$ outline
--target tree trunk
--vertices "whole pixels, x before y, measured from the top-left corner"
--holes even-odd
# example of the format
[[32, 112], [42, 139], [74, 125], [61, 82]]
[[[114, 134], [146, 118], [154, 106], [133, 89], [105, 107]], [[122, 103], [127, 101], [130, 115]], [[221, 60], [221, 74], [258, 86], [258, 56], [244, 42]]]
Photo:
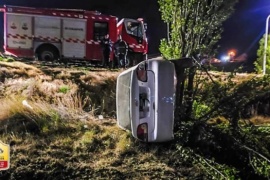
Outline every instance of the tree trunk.
[[176, 87], [175, 102], [175, 109], [174, 116], [176, 127], [178, 123], [186, 117], [185, 111], [185, 107], [183, 105], [183, 100], [185, 87], [186, 75], [186, 69], [191, 67], [192, 65], [193, 67], [193, 63], [192, 59], [188, 58], [184, 58], [176, 60], [171, 60], [172, 63], [173, 61], [175, 68], [176, 75], [177, 81]]
[[193, 92], [194, 88], [193, 83], [194, 85], [194, 79], [196, 72], [197, 69], [196, 66], [194, 66], [189, 69], [188, 80], [187, 90], [188, 94], [187, 93], [188, 98], [187, 99], [187, 103], [186, 116], [187, 118], [191, 118], [192, 111], [193, 101]]

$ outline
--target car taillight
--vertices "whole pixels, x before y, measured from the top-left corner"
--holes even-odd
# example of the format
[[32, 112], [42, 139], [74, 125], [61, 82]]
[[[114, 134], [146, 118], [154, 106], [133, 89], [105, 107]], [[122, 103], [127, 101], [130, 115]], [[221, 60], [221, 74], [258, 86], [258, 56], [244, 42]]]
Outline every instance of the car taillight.
[[141, 62], [138, 66], [136, 70], [137, 78], [139, 80], [143, 82], [147, 82], [147, 64], [144, 60], [144, 62]]
[[144, 124], [140, 124], [137, 129], [137, 135], [138, 139], [139, 139], [145, 142], [148, 142], [148, 127], [147, 123], [142, 123]]

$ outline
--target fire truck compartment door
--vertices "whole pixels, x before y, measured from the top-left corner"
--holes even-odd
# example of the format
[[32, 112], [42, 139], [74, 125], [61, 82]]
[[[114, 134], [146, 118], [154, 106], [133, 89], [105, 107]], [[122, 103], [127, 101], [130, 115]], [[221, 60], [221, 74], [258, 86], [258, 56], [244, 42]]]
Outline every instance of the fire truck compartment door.
[[6, 22], [7, 22], [6, 27], [6, 34], [7, 46], [10, 48], [18, 48], [29, 49], [33, 47], [32, 38], [32, 17], [28, 15], [21, 15], [11, 14], [7, 13]]
[[34, 33], [37, 40], [42, 40], [55, 41], [59, 41], [61, 37], [61, 19], [57, 17], [35, 17], [35, 26]]
[[85, 44], [86, 38], [86, 20], [82, 19], [64, 19], [63, 22], [63, 52], [62, 50], [64, 57], [71, 57], [84, 58], [86, 54], [86, 42]]

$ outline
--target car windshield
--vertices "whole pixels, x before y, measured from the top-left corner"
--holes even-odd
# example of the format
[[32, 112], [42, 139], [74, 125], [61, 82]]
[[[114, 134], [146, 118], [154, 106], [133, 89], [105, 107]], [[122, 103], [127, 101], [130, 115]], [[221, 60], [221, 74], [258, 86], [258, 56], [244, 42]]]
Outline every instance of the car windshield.
[[143, 37], [143, 31], [144, 33], [143, 28], [143, 26], [141, 22], [136, 22], [128, 21], [127, 23], [126, 21], [127, 33], [138, 37]]

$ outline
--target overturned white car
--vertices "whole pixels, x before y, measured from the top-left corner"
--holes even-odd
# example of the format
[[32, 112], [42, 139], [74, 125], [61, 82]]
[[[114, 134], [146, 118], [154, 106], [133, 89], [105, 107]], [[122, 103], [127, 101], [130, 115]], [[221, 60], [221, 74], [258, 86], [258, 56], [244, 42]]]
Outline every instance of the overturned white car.
[[174, 77], [175, 71], [173, 63], [167, 60], [159, 60], [152, 59], [144, 61], [120, 74], [117, 79], [116, 99], [117, 111], [117, 123], [120, 128], [131, 131], [134, 137], [146, 142], [163, 142], [173, 140], [174, 112], [174, 92], [175, 86]]

